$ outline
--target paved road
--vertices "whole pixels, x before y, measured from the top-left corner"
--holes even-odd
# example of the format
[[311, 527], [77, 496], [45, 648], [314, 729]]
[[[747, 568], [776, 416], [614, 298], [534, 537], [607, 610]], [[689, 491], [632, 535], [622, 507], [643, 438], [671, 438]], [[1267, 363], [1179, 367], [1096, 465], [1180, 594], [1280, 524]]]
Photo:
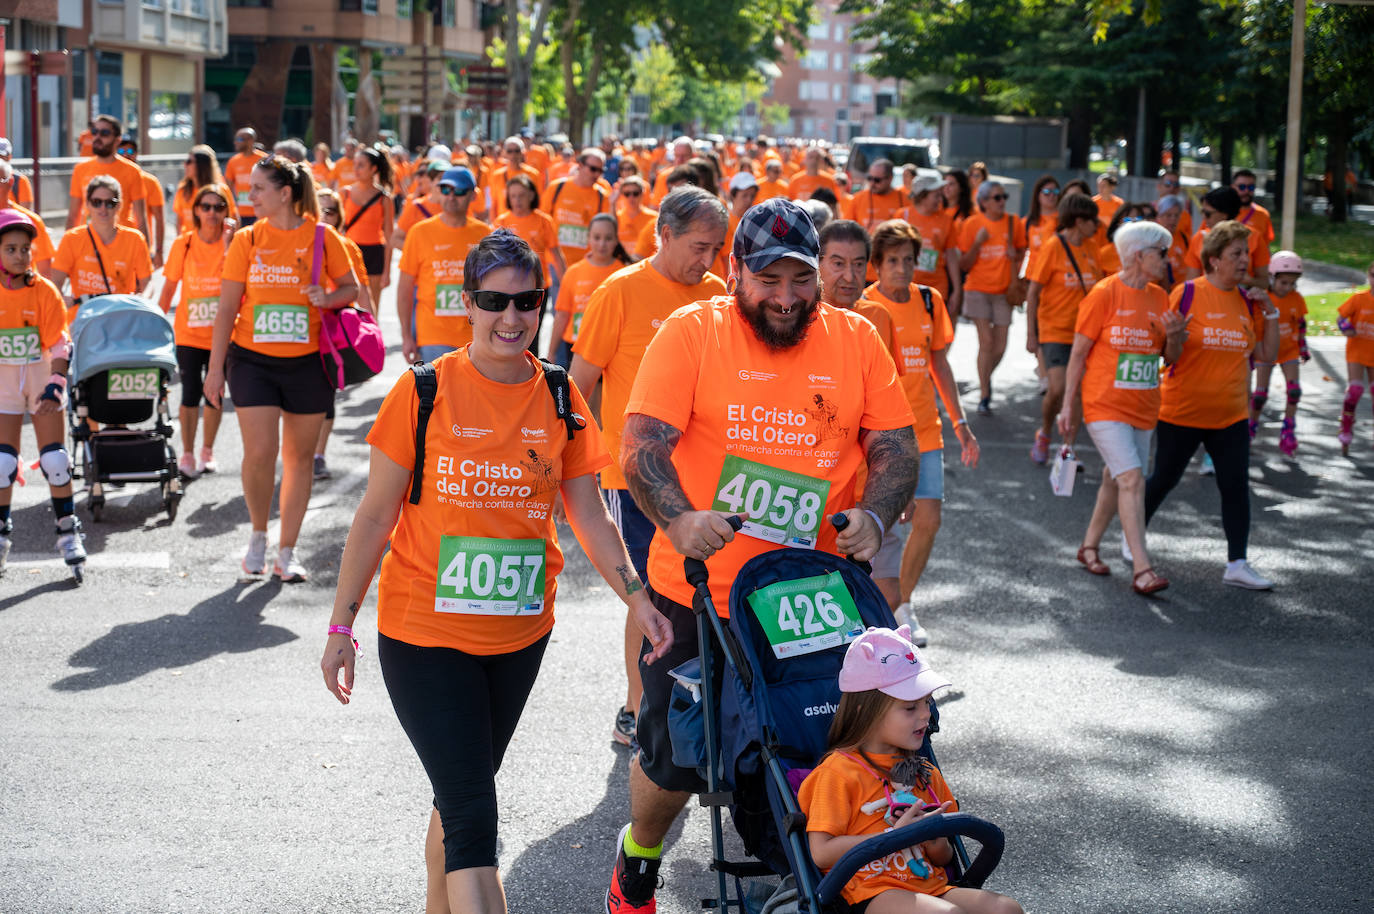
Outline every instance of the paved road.
[[[1369, 884], [1370, 664], [1374, 535], [1365, 508], [1374, 492], [1374, 429], [1364, 411], [1354, 457], [1338, 457], [1335, 434], [1341, 352], [1323, 346], [1305, 373], [1298, 462], [1277, 455], [1277, 419], [1267, 422], [1255, 461], [1253, 561], [1279, 583], [1275, 594], [1240, 593], [1219, 584], [1224, 553], [1214, 484], [1190, 474], [1156, 519], [1151, 542], [1174, 587], [1159, 601], [1132, 596], [1125, 567], [1108, 547], [1111, 578], [1091, 578], [1072, 559], [1094, 495], [1095, 456], [1073, 499], [1052, 498], [1044, 471], [1025, 458], [1038, 402], [1019, 324], [991, 418], [974, 418], [986, 460], [969, 472], [950, 453], [945, 524], [920, 593], [920, 615], [933, 632], [929, 658], [956, 683], [944, 706], [940, 758], [963, 806], [1004, 826], [1008, 853], [989, 886], [1020, 898], [1031, 911], [1171, 912], [1368, 911], [1374, 904]], [[0, 640], [6, 647], [0, 705], [0, 912], [420, 911], [422, 904], [421, 842], [429, 797], [424, 776], [391, 711], [376, 664], [373, 607], [361, 614], [365, 656], [354, 704], [342, 709], [323, 689], [317, 669], [341, 546], [362, 489], [368, 423], [401, 363], [393, 350], [385, 375], [343, 398], [330, 458], [336, 478], [316, 487], [302, 549], [312, 582], [296, 587], [240, 579], [236, 566], [249, 530], [235, 472], [241, 447], [232, 417], [217, 448], [225, 472], [191, 483], [178, 520], [168, 525], [153, 494], [132, 487], [112, 500], [102, 524], [90, 524], [88, 584], [78, 590], [52, 556], [51, 519], [40, 474], [16, 492], [16, 555], [0, 585]], [[626, 818], [626, 753], [610, 742], [608, 725], [621, 698], [620, 613], [574, 544], [560, 589], [559, 627], [500, 779], [502, 860], [512, 911], [597, 912], [606, 885], [614, 837]], [[669, 840], [660, 911], [689, 914], [709, 890], [707, 817], [695, 809]], [[952, 360], [959, 378], [972, 378], [972, 333], [961, 330]]]

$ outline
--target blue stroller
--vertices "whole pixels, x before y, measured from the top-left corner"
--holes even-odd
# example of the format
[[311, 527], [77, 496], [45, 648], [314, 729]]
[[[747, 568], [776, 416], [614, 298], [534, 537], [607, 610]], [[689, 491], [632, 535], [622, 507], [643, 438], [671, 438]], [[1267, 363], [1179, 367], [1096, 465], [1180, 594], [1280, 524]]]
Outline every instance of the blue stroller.
[[[177, 368], [172, 324], [159, 308], [144, 299], [128, 295], [103, 295], [84, 300], [71, 327], [73, 352], [69, 370], [71, 394], [70, 423], [77, 473], [86, 480], [89, 507], [93, 520], [100, 521], [105, 503], [105, 485], [133, 482], [158, 482], [169, 520], [174, 520], [182, 494], [176, 462], [168, 404], [170, 381]], [[155, 418], [153, 429], [130, 428]], [[92, 428], [91, 421], [104, 427]]]
[[[840, 889], [866, 864], [907, 847], [939, 837], [951, 837], [956, 853], [949, 879], [955, 885], [979, 888], [1000, 861], [1004, 842], [1002, 831], [991, 823], [964, 813], [944, 813], [869, 839], [850, 851], [823, 878], [810, 857], [805, 820], [794, 793], [802, 773], [814, 767], [825, 753], [828, 731], [840, 698], [838, 679], [847, 644], [871, 625], [896, 628], [895, 620], [867, 570], [844, 558], [820, 551], [781, 549], [755, 557], [742, 568], [730, 591], [730, 618], [723, 623], [713, 607], [704, 563], [685, 559], [686, 577], [697, 592], [693, 602], [701, 651], [698, 660], [677, 667], [669, 720], [675, 763], [698, 767], [709, 788], [700, 801], [711, 809], [713, 853], [711, 868], [717, 872], [718, 897], [702, 901], [703, 908], [755, 912], [741, 881], [747, 878], [790, 875], [795, 883], [795, 908], [801, 914], [847, 911]], [[737, 862], [726, 859], [721, 810], [728, 806], [745, 849], [755, 860]], [[934, 710], [921, 754], [935, 764], [928, 734], [938, 732], [938, 712]], [[982, 850], [971, 864], [960, 835], [978, 841]], [[727, 875], [734, 880], [735, 898], [729, 898]]]

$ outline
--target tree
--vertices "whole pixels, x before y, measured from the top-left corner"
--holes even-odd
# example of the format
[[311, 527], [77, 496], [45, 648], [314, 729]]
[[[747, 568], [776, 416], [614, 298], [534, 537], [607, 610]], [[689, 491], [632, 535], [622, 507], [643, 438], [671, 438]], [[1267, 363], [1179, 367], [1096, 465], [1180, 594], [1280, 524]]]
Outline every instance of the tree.
[[533, 18], [520, 16], [520, 0], [505, 0], [505, 12], [503, 25], [504, 57], [508, 80], [506, 105], [507, 129], [514, 131], [524, 119], [524, 112], [530, 96], [531, 74], [537, 53], [544, 43], [546, 30], [554, 5], [549, 2], [540, 3]]
[[653, 45], [636, 59], [631, 70], [635, 89], [650, 99], [650, 122], [664, 126], [696, 127], [712, 131], [724, 131], [748, 103], [760, 103], [765, 87], [762, 77], [755, 70], [740, 81], [726, 82], [700, 78], [683, 71], [671, 52], [661, 45]]
[[1306, 43], [1304, 109], [1308, 122], [1327, 139], [1326, 171], [1332, 176], [1329, 216], [1335, 222], [1347, 221], [1344, 190], [1350, 143], [1353, 137], [1369, 131], [1372, 123], [1370, 101], [1374, 96], [1374, 69], [1369, 65], [1374, 59], [1374, 8], [1353, 6], [1318, 6], [1309, 10]]

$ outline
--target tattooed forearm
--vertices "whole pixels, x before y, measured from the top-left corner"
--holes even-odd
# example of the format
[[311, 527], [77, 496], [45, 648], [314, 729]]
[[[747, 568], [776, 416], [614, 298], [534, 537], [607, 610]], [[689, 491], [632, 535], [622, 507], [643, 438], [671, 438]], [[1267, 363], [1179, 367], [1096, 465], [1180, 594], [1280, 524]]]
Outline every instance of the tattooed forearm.
[[625, 596], [627, 597], [644, 588], [638, 576], [630, 565], [621, 564], [615, 568], [625, 588]]
[[644, 514], [660, 529], [665, 529], [674, 518], [693, 509], [683, 491], [678, 474], [670, 459], [682, 433], [668, 423], [637, 413], [627, 417], [622, 440], [621, 459], [631, 495]]
[[869, 474], [860, 506], [877, 514], [886, 528], [890, 529], [897, 520], [914, 493], [918, 478], [919, 455], [913, 428], [909, 426], [901, 429], [874, 431], [861, 429], [860, 444], [865, 451]]
[[349, 610], [350, 614], [356, 616], [360, 608], [360, 602], [354, 602], [349, 605]]

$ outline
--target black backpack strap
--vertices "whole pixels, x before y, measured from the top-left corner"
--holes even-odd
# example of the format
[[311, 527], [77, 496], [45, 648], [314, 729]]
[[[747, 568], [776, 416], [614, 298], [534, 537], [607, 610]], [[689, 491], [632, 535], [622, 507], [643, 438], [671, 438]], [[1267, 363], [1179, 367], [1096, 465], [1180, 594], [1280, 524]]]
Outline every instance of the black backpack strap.
[[572, 410], [571, 385], [567, 371], [561, 365], [540, 359], [545, 379], [554, 401], [557, 417], [566, 425], [568, 441], [573, 441], [575, 431], [586, 428], [586, 419]]
[[422, 484], [427, 428], [437, 394], [437, 373], [432, 364], [422, 362], [411, 366], [411, 371], [414, 376], [416, 390], [419, 400], [415, 438], [415, 459], [409, 503], [419, 505]]
[[357, 210], [353, 215], [343, 226], [341, 234], [346, 234], [366, 212], [384, 196], [384, 192], [379, 191]]
[[1070, 246], [1062, 232], [1054, 233], [1062, 245], [1070, 263], [1074, 270], [1076, 275], [1082, 292], [1086, 295], [1087, 291], [1083, 277]]
[[917, 285], [928, 315], [933, 318], [934, 307], [932, 294], [930, 288], [924, 285]]
[[567, 179], [567, 178], [557, 181], [549, 207], [549, 213], [552, 215]]

